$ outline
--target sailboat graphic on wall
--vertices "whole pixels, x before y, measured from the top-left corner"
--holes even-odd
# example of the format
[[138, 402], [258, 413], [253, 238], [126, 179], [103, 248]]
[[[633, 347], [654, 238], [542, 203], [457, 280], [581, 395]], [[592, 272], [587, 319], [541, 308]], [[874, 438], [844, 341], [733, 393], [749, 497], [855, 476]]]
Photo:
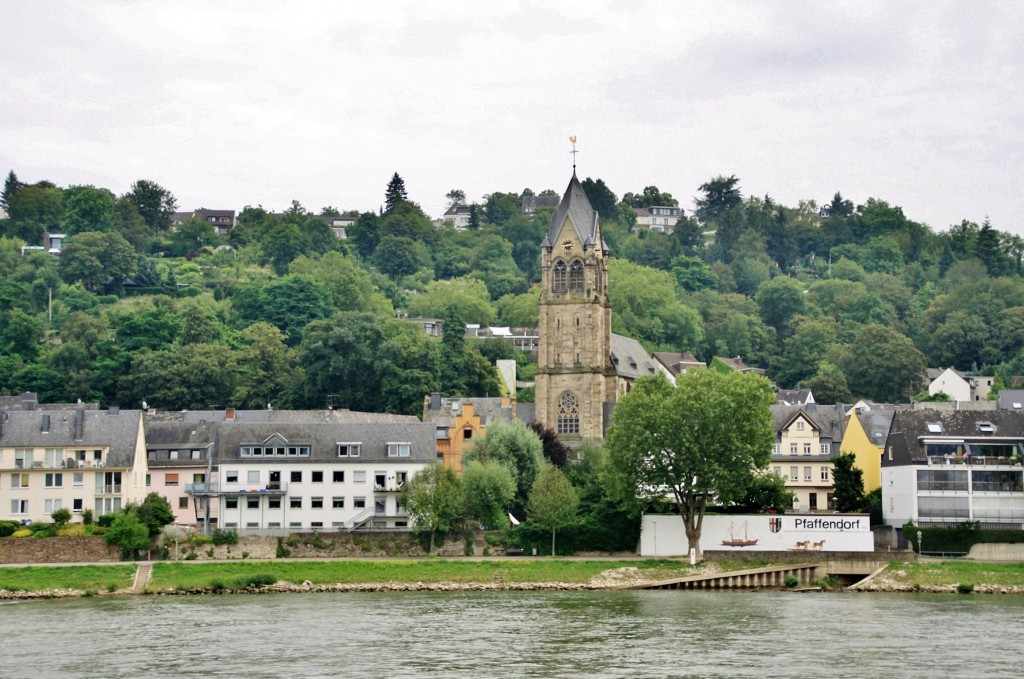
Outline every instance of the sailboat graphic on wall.
[[729, 539], [722, 540], [722, 546], [739, 547], [755, 546], [758, 541], [756, 538], [750, 538], [748, 534], [749, 532], [748, 521], [743, 521], [743, 534], [742, 539], [734, 534], [734, 527], [732, 522], [730, 522], [729, 531]]

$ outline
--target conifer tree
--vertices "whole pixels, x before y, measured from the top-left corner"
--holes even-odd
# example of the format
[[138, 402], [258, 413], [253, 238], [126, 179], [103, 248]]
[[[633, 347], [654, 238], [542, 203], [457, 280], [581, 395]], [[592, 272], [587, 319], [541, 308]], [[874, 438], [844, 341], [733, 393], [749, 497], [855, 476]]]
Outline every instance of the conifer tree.
[[385, 214], [391, 213], [399, 203], [408, 199], [404, 181], [396, 171], [387, 186], [385, 198]]
[[9, 204], [9, 201], [18, 190], [24, 186], [18, 179], [13, 170], [11, 170], [8, 175], [4, 184], [3, 190], [0, 194], [0, 206], [6, 210]]

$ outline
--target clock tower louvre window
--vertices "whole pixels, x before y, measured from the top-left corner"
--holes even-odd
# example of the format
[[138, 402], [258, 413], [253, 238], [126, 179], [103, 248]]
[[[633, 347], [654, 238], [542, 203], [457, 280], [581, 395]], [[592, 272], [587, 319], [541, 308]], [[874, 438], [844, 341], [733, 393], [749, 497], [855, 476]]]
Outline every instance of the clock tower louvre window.
[[584, 288], [584, 270], [583, 263], [578, 259], [574, 259], [570, 265], [569, 274], [569, 290], [572, 292], [582, 292]]
[[553, 285], [553, 292], [566, 292], [567, 288], [567, 268], [566, 264], [563, 260], [559, 260], [554, 264]]

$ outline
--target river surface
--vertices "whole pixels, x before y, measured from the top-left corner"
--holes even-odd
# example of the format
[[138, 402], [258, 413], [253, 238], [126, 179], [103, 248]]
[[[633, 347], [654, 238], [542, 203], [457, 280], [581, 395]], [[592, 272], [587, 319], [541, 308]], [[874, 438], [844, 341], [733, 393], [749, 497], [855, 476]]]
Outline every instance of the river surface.
[[17, 602], [0, 604], [0, 676], [5, 679], [63, 677], [374, 677], [638, 677], [861, 677], [875, 679], [894, 677], [1022, 677], [1024, 596], [774, 592], [600, 591], [588, 592], [344, 593], [104, 598]]

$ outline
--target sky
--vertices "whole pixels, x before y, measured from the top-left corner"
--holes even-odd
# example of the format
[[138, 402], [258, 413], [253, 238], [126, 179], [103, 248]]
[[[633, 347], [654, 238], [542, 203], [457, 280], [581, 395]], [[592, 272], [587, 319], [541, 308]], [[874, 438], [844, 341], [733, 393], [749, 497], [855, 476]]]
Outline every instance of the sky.
[[794, 208], [803, 199], [826, 203], [837, 190], [858, 205], [873, 197], [901, 206], [908, 217], [940, 231], [965, 219], [1024, 234], [1022, 172], [1024, 137], [1024, 2], [777, 1], [773, 2], [588, 0], [578, 2], [480, 1], [174, 2], [0, 0], [0, 173], [13, 169], [24, 183], [47, 179], [61, 186], [93, 184], [123, 195], [138, 178], [156, 181], [176, 195], [180, 209], [240, 209], [249, 204], [282, 211], [295, 199], [308, 209], [378, 210], [393, 172], [402, 175], [409, 195], [433, 218], [443, 214], [450, 189], [462, 189], [471, 203], [494, 191], [564, 190], [572, 174], [571, 136], [578, 137], [577, 175], [602, 179], [617, 196], [653, 185], [672, 194], [689, 214], [700, 184], [718, 175], [736, 175], [743, 195], [765, 196]]

